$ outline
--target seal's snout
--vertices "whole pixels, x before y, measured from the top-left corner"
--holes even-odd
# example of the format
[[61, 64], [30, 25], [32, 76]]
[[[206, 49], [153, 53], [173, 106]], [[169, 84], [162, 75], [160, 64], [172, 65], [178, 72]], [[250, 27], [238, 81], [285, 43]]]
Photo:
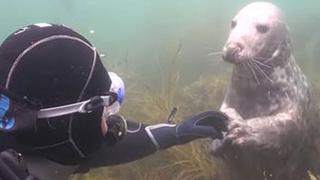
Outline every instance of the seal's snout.
[[240, 43], [228, 43], [225, 47], [223, 51], [223, 53], [222, 58], [226, 61], [233, 63], [239, 63], [240, 55], [244, 48], [244, 45]]

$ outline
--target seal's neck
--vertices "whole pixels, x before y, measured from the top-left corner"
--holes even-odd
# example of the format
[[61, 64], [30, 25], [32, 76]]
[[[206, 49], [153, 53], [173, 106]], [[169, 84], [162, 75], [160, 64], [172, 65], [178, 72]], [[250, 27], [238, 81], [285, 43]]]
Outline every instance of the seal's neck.
[[292, 52], [291, 43], [289, 39], [287, 39], [279, 45], [278, 46], [272, 54], [271, 58], [265, 62], [263, 63], [265, 63], [273, 67], [273, 68], [278, 67], [282, 68], [286, 66], [291, 58]]

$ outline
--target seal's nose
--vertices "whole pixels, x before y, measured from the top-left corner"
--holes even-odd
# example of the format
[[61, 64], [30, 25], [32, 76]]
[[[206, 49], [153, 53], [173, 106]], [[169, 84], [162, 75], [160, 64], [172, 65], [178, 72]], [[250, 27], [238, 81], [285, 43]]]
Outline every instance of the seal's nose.
[[228, 43], [225, 47], [223, 51], [223, 53], [222, 58], [227, 61], [233, 63], [237, 63], [239, 60], [240, 53], [242, 52], [244, 48], [243, 44], [242, 44], [238, 42], [234, 43]]

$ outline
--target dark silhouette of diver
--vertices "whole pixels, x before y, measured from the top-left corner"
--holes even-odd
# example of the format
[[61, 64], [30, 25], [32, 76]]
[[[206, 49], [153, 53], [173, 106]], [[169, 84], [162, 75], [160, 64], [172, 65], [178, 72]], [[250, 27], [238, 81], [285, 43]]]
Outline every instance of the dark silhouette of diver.
[[16, 179], [37, 179], [29, 174], [31, 174], [41, 179], [63, 179], [80, 166], [90, 168], [123, 163], [139, 159], [160, 150], [176, 145], [187, 143], [195, 139], [209, 137], [222, 139], [222, 131], [226, 130], [225, 122], [227, 118], [224, 114], [214, 111], [203, 112], [187, 118], [179, 124], [172, 124], [168, 123], [148, 125], [127, 120], [117, 113], [124, 99], [125, 89], [121, 78], [114, 73], [108, 72], [102, 63], [95, 47], [81, 35], [66, 26], [43, 23], [39, 23], [22, 28], [11, 34], [0, 46], [0, 135], [0, 177], [7, 180]]

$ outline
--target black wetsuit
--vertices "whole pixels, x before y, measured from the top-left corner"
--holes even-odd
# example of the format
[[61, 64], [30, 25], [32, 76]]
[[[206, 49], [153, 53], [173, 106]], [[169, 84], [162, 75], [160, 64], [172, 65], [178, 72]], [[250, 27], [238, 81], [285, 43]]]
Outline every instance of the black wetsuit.
[[[17, 96], [32, 102], [40, 108], [49, 108], [84, 101], [92, 97], [104, 95], [109, 90], [111, 82], [107, 71], [103, 65], [96, 50], [84, 37], [67, 27], [60, 25], [41, 23], [21, 28], [9, 36], [0, 46], [0, 86], [4, 88]], [[159, 149], [164, 149], [174, 145], [186, 143], [194, 139], [203, 137], [222, 138], [221, 131], [226, 129], [224, 122], [228, 118], [219, 112], [210, 111], [191, 116], [178, 125], [172, 124], [145, 125], [128, 121], [128, 131], [123, 140], [113, 146], [107, 146], [105, 142], [109, 140], [101, 134], [101, 119], [103, 106], [90, 113], [81, 114], [77, 113], [51, 118], [44, 118], [35, 120], [33, 129], [9, 134], [5, 133], [0, 129], [1, 150], [12, 148], [24, 154], [31, 154], [44, 157], [59, 163], [69, 165], [77, 165], [81, 164], [85, 167], [96, 167], [122, 163], [138, 159], [153, 153]], [[3, 119], [0, 118], [0, 124]]]
[[[101, 96], [108, 92], [110, 87], [111, 82], [107, 70], [103, 65], [95, 48], [81, 35], [66, 26], [42, 23], [24, 27], [11, 34], [0, 46], [0, 86], [16, 96], [34, 103], [40, 109], [61, 106], [87, 100], [95, 96]], [[102, 137], [101, 128], [101, 119], [103, 106], [90, 113], [75, 113], [57, 117], [36, 119], [33, 129], [16, 133], [14, 135], [21, 147], [15, 148], [20, 152], [33, 153], [45, 156], [60, 163], [67, 164], [76, 164], [85, 159], [87, 155], [96, 150], [100, 146]]]
[[[119, 164], [136, 160], [151, 154], [155, 152], [160, 149], [164, 149], [171, 146], [178, 144], [176, 137], [175, 131], [168, 131], [164, 129], [175, 127], [171, 124], [163, 124], [162, 128], [162, 133], [155, 135], [156, 136], [163, 136], [161, 137], [150, 137], [146, 129], [147, 125], [140, 123], [136, 123], [131, 121], [127, 121], [128, 125], [128, 131], [126, 135], [123, 140], [111, 147], [104, 144], [94, 153], [84, 162], [84, 166], [89, 167], [96, 167], [110, 165]], [[156, 138], [158, 145], [154, 144], [154, 142], [152, 138]]]
[[[10, 35], [0, 46], [0, 78], [1, 86], [17, 96], [24, 97], [38, 105], [42, 108], [47, 108], [69, 104], [85, 100], [98, 95], [102, 95], [108, 91], [111, 82], [107, 72], [100, 59], [94, 47], [82, 36], [76, 32], [65, 26], [43, 23], [28, 26], [20, 29]], [[93, 112], [86, 114], [81, 114], [77, 113], [58, 117], [36, 120], [35, 129], [31, 131], [19, 133], [13, 137], [17, 139], [19, 145], [12, 146], [20, 152], [29, 154], [31, 153], [44, 156], [56, 162], [69, 165], [78, 164], [86, 160], [88, 155], [95, 153], [96, 150], [105, 145], [102, 141], [107, 141], [102, 135], [100, 126], [101, 122], [101, 117], [103, 108], [99, 108]], [[104, 163], [108, 163], [113, 164], [140, 158], [155, 151], [156, 147], [150, 139], [144, 125], [127, 122], [129, 131], [127, 136], [120, 144], [110, 148], [102, 148], [109, 151], [108, 158]], [[8, 141], [13, 142], [12, 137], [5, 137]], [[6, 136], [4, 133], [0, 138]], [[128, 151], [128, 147], [133, 150]], [[137, 147], [132, 149], [132, 146]]]

